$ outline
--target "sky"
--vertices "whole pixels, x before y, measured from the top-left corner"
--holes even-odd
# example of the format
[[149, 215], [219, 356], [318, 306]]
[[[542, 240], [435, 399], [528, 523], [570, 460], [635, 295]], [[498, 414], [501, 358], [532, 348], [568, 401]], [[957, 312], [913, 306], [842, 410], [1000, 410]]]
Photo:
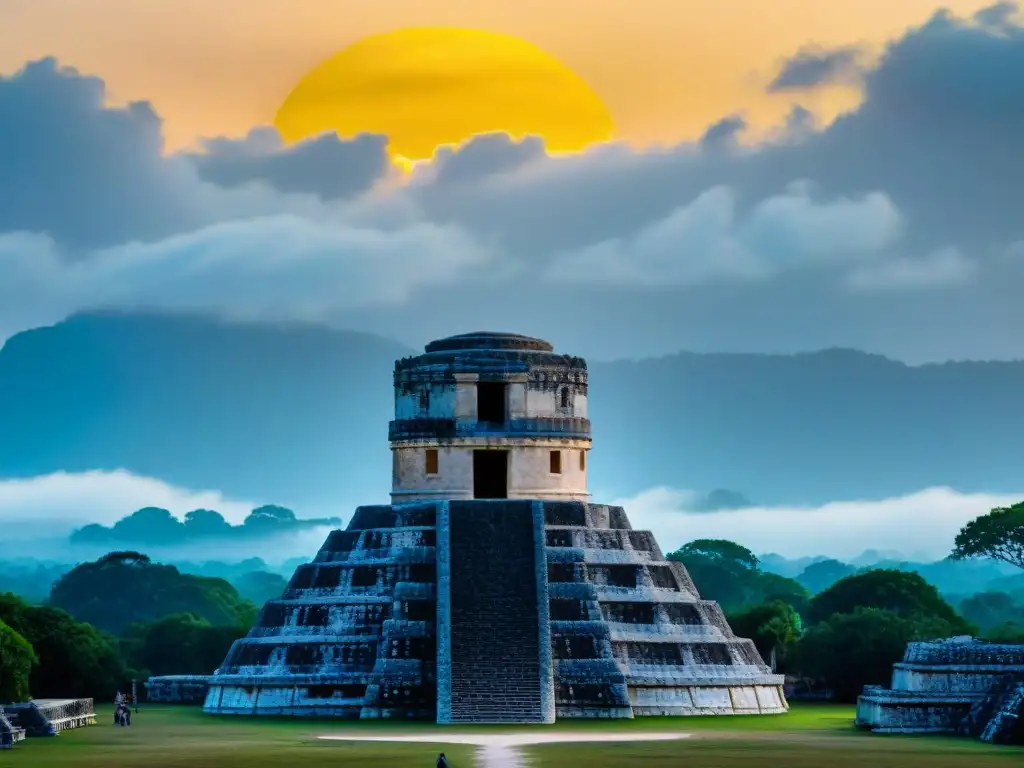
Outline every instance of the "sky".
[[[854, 0], [625, 0], [502, 1], [202, 0], [1, 0], [0, 22], [0, 339], [91, 308], [199, 312], [254, 322], [305, 321], [382, 334], [415, 347], [442, 335], [486, 328], [543, 336], [567, 351], [602, 360], [695, 351], [788, 353], [843, 345], [911, 362], [1024, 358], [1024, 37], [1024, 17], [1017, 3]], [[270, 125], [279, 106], [308, 71], [365, 35], [427, 24], [478, 28], [514, 35], [542, 48], [578, 74], [606, 104], [615, 125], [614, 140], [573, 154], [549, 154], [541, 136], [515, 140], [499, 133], [470, 137], [404, 174], [389, 161], [386, 135], [322, 136], [287, 145]], [[642, 500], [655, 518], [675, 502], [657, 495]]]
[[[282, 97], [310, 66], [364, 33], [430, 17], [389, 3], [353, 16], [342, 3], [231, 2], [135, 3], [5, 2], [0, 10], [0, 167], [0, 338], [89, 308], [199, 310], [239, 319], [312, 321], [381, 334], [412, 345], [469, 328], [503, 328], [550, 338], [559, 346], [595, 359], [661, 355], [676, 351], [787, 352], [850, 346], [911, 362], [1024, 356], [1024, 303], [1017, 300], [1024, 275], [1024, 151], [1024, 34], [1018, 5], [958, 6], [956, 13], [913, 3], [763, 3], [651, 4], [646, 14], [627, 4], [560, 5], [549, 23], [510, 5], [486, 4], [491, 21], [465, 10], [464, 22], [524, 35], [575, 68], [607, 103], [617, 123], [618, 139], [575, 154], [550, 156], [540, 136], [515, 142], [500, 133], [474, 137], [402, 177], [388, 161], [386, 135], [324, 135], [287, 146], [267, 124]], [[854, 105], [832, 120], [828, 94], [837, 88], [856, 91]], [[445, 5], [434, 24], [462, 14]]]

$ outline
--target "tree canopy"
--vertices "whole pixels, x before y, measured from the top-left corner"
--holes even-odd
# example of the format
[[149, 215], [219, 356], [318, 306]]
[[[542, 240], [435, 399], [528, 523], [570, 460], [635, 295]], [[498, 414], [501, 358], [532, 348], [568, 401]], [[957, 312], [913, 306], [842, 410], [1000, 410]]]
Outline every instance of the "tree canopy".
[[969, 633], [973, 630], [940, 595], [936, 588], [916, 573], [891, 569], [875, 569], [845, 577], [814, 597], [810, 603], [808, 618], [811, 623], [826, 621], [834, 614], [849, 614], [860, 608], [873, 608], [891, 612], [903, 618], [934, 618], [947, 622], [959, 632]]
[[809, 564], [795, 579], [808, 589], [811, 593], [816, 594], [826, 589], [839, 580], [853, 574], [856, 570], [855, 566], [833, 559], [827, 559]]
[[686, 567], [702, 598], [718, 601], [725, 611], [732, 613], [739, 612], [760, 604], [778, 599], [790, 604], [799, 612], [806, 608], [809, 593], [794, 580], [760, 570], [758, 558], [748, 549], [732, 541], [704, 539], [691, 542], [666, 557], [678, 561]]
[[32, 695], [41, 698], [93, 697], [106, 698], [125, 685], [130, 677], [113, 639], [88, 624], [76, 621], [66, 611], [46, 606], [30, 606], [11, 594], [0, 595], [0, 619], [19, 634], [30, 644], [38, 659], [38, 664], [31, 673], [29, 683]]
[[16, 703], [30, 698], [30, 677], [32, 670], [38, 663], [38, 659], [30, 643], [0, 618], [0, 703]]
[[752, 640], [766, 663], [770, 661], [773, 649], [776, 654], [777, 670], [786, 671], [788, 658], [801, 634], [802, 626], [800, 617], [791, 605], [781, 600], [774, 600], [728, 616], [728, 621], [734, 633], [738, 636]]
[[986, 557], [1002, 561], [1020, 568], [1024, 569], [1024, 502], [1020, 502], [1009, 507], [999, 507], [967, 523], [956, 536], [951, 557], [959, 560], [977, 557]]
[[57, 580], [51, 591], [49, 603], [67, 611], [78, 619], [108, 632], [118, 634], [129, 624], [150, 622], [169, 614], [190, 613], [218, 625], [251, 624], [256, 614], [255, 606], [241, 598], [235, 588], [225, 579], [182, 574], [174, 566], [152, 563], [146, 556], [136, 552], [116, 552], [107, 555], [94, 562], [79, 565]]
[[178, 614], [163, 617], [151, 623], [132, 625], [126, 629], [121, 644], [132, 665], [142, 676], [176, 674], [212, 674], [225, 658], [233, 642], [247, 634], [248, 626], [214, 626], [208, 621], [190, 614]]
[[908, 641], [948, 637], [954, 634], [948, 622], [935, 619], [907, 618], [893, 611], [870, 607], [857, 607], [848, 613], [837, 613], [809, 628], [800, 639], [796, 649], [796, 664], [803, 674], [824, 681], [840, 701], [854, 701], [865, 685], [890, 685], [894, 665], [902, 658]]

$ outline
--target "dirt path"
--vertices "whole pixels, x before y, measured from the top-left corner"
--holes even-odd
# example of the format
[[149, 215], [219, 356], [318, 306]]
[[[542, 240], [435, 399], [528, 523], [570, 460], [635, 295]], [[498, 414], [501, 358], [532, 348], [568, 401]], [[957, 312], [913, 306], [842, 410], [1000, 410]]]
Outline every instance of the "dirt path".
[[563, 732], [545, 733], [501, 734], [497, 733], [463, 734], [454, 733], [450, 734], [392, 736], [319, 736], [319, 740], [348, 741], [399, 742], [473, 745], [477, 747], [477, 768], [525, 768], [526, 761], [519, 747], [541, 744], [558, 743], [635, 742], [675, 740], [689, 738], [690, 734], [672, 733], [608, 733], [586, 732], [581, 733]]

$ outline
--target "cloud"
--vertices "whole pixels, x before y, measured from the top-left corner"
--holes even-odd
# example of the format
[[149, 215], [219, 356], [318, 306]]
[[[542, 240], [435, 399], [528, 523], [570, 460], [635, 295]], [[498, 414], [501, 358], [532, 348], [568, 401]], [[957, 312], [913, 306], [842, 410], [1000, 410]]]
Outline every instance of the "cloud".
[[976, 12], [973, 17], [976, 22], [984, 26], [995, 28], [1001, 28], [1010, 25], [1013, 19], [1020, 11], [1020, 5], [1016, 2], [1003, 1], [982, 9]]
[[909, 495], [880, 500], [836, 501], [817, 507], [758, 507], [712, 512], [694, 512], [695, 494], [665, 487], [657, 487], [612, 503], [624, 506], [634, 528], [653, 531], [663, 551], [670, 552], [690, 541], [701, 538], [722, 538], [736, 541], [756, 552], [773, 552], [789, 558], [817, 555], [850, 559], [869, 549], [903, 547], [940, 560], [949, 554], [956, 534], [965, 523], [993, 508], [1018, 503], [1024, 494], [963, 494], [948, 488], [930, 488]]
[[370, 189], [376, 182], [388, 176], [393, 171], [387, 153], [387, 136], [362, 134], [350, 140], [341, 140], [337, 134], [329, 133], [286, 147], [276, 129], [265, 127], [252, 130], [244, 139], [219, 138], [203, 141], [203, 152], [186, 154], [203, 180], [228, 188], [255, 182], [265, 183], [285, 193], [313, 193], [326, 200], [351, 198]]
[[857, 46], [829, 49], [812, 46], [801, 49], [796, 55], [784, 62], [779, 73], [768, 86], [767, 90], [772, 93], [803, 90], [839, 83], [849, 84], [859, 81], [862, 71], [860, 63], [863, 56], [863, 50]]
[[724, 280], [763, 280], [782, 270], [872, 259], [898, 239], [901, 226], [899, 213], [883, 193], [869, 194], [858, 200], [840, 200], [824, 203], [814, 202], [803, 185], [793, 185], [788, 192], [762, 201], [742, 220], [738, 220], [735, 195], [726, 188], [711, 189], [686, 206], [678, 208], [662, 220], [646, 226], [630, 239], [605, 241], [555, 259], [547, 271], [547, 278], [556, 282], [594, 282], [612, 285], [637, 284], [651, 287], [700, 284]]
[[743, 131], [747, 128], [747, 121], [741, 115], [734, 115], [722, 119], [710, 126], [702, 136], [699, 143], [703, 149], [712, 150], [735, 145]]
[[[126, 515], [140, 508], [154, 506], [167, 509], [179, 517], [194, 509], [213, 509], [219, 512], [231, 523], [241, 524], [252, 509], [260, 505], [249, 501], [225, 498], [215, 490], [190, 491], [172, 486], [157, 479], [135, 475], [123, 470], [109, 472], [59, 473], [23, 479], [0, 479], [0, 524], [4, 527], [5, 537], [18, 535], [27, 524], [43, 525], [50, 535], [68, 534], [72, 528], [89, 523], [111, 525]], [[32, 535], [39, 536], [39, 529], [34, 529]]]
[[[0, 553], [4, 559], [34, 557], [63, 562], [73, 562], [97, 557], [112, 549], [112, 544], [79, 545], [70, 547], [67, 536], [75, 529], [90, 523], [111, 525], [135, 510], [151, 506], [166, 509], [180, 519], [188, 512], [197, 509], [217, 510], [229, 523], [240, 525], [259, 503], [226, 497], [217, 490], [192, 490], [175, 487], [157, 479], [118, 470], [54, 474], [21, 479], [0, 479], [0, 527], [4, 532], [4, 543], [17, 545]], [[272, 538], [227, 540], [164, 547], [146, 546], [146, 553], [163, 559], [228, 560], [262, 557], [268, 562], [277, 563], [294, 556], [312, 557], [334, 525], [300, 528], [286, 535], [277, 532]], [[318, 510], [300, 517], [322, 516]]]
[[89, 309], [136, 309], [213, 311], [233, 320], [325, 320], [340, 309], [403, 302], [414, 290], [453, 281], [466, 270], [485, 264], [489, 255], [458, 228], [425, 223], [391, 231], [343, 226], [291, 216], [279, 216], [218, 224], [153, 243], [134, 243], [94, 252], [76, 262], [64, 257], [52, 239], [24, 234], [0, 235], [0, 271], [8, 277], [0, 286], [0, 327], [30, 317], [38, 324], [55, 321], [69, 313]]
[[900, 291], [957, 286], [974, 278], [977, 271], [976, 263], [966, 258], [956, 248], [945, 248], [919, 259], [898, 258], [859, 267], [848, 275], [847, 284], [853, 291], [872, 292]]

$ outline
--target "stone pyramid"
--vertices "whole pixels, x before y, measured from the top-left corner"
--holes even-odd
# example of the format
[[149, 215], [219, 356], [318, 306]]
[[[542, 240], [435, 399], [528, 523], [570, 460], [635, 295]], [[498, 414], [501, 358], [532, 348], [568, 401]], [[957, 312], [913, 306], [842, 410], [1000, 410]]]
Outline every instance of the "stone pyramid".
[[477, 333], [432, 342], [423, 355], [395, 363], [396, 417], [389, 429], [395, 465], [391, 505], [359, 507], [345, 530], [332, 531], [313, 561], [298, 568], [281, 598], [267, 603], [247, 636], [236, 642], [212, 679], [204, 708], [210, 713], [435, 719], [441, 723], [551, 723], [557, 718], [628, 718], [647, 715], [785, 713], [782, 676], [772, 674], [750, 640], [735, 637], [717, 603], [701, 600], [682, 564], [666, 560], [650, 532], [632, 530], [623, 508], [588, 503], [585, 458], [590, 447], [590, 425], [586, 417], [586, 368], [583, 359], [556, 355], [547, 342], [509, 334]]

